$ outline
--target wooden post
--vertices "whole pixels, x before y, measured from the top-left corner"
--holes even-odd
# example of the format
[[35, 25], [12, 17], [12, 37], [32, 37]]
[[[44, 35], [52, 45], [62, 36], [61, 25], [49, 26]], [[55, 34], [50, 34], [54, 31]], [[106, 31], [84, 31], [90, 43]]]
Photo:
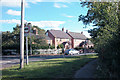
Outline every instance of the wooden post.
[[21, 70], [24, 66], [24, 0], [22, 0], [21, 3], [21, 22], [20, 35], [20, 68]]

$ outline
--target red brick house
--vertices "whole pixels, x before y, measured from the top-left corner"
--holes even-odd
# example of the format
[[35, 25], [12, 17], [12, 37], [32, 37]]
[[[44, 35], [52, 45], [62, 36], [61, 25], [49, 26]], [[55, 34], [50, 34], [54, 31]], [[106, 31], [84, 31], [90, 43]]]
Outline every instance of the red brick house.
[[83, 46], [86, 41], [86, 46], [87, 48], [92, 46], [93, 47], [94, 46], [92, 42], [89, 40], [88, 39], [83, 33], [84, 32], [79, 33], [73, 32], [69, 32], [67, 29], [66, 32], [71, 38], [72, 48], [79, 47], [85, 47]]
[[63, 44], [65, 49], [68, 49], [72, 47], [71, 44], [71, 37], [67, 34], [66, 33], [65, 31], [64, 33], [64, 29], [63, 27], [61, 32], [61, 30], [47, 30], [46, 35], [47, 36], [51, 38], [52, 40], [52, 44], [55, 45], [55, 49], [57, 49], [57, 46], [61, 44]]
[[52, 40], [49, 36], [45, 36], [45, 37], [47, 44], [52, 45]]
[[[61, 44], [63, 44], [65, 49], [67, 49], [79, 47], [88, 47], [86, 48], [93, 47], [94, 46], [92, 42], [89, 40], [88, 39], [83, 33], [84, 32], [79, 33], [73, 32], [69, 32], [67, 29], [65, 33], [64, 28], [61, 29], [63, 30], [46, 30], [48, 31], [44, 34], [46, 34], [45, 39], [46, 42], [50, 45], [55, 45], [55, 49], [57, 49], [57, 46]], [[33, 32], [35, 35], [35, 36], [39, 38], [38, 31], [36, 28], [33, 30]], [[85, 43], [86, 41], [86, 45], [84, 45]]]

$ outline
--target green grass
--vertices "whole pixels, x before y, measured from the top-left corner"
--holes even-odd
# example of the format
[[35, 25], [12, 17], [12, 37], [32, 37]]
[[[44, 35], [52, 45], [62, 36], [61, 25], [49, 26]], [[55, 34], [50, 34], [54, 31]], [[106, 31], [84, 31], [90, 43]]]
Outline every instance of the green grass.
[[76, 71], [78, 70], [85, 65], [85, 64], [94, 59], [98, 57], [95, 55], [88, 55], [86, 56], [81, 56], [66, 58], [62, 58], [50, 59], [42, 61], [32, 62], [27, 66], [26, 66], [22, 69], [20, 71], [19, 66], [19, 65], [9, 68], [2, 70], [2, 75], [3, 79], [6, 78], [69, 78], [67, 77], [72, 78]]

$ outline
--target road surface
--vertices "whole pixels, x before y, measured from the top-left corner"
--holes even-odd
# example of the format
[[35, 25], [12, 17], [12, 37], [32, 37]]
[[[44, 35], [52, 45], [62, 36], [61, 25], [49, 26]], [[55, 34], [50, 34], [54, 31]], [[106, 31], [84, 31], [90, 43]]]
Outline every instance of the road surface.
[[[18, 56], [2, 56], [2, 59], [0, 59], [0, 65], [3, 65], [1, 66], [0, 66], [0, 70], [6, 68], [13, 66], [20, 63], [20, 57]], [[85, 54], [78, 54], [76, 55], [64, 55], [66, 56], [62, 55], [47, 55], [41, 56], [43, 55], [39, 56], [29, 56], [29, 62], [40, 61], [48, 59], [59, 58], [67, 57], [78, 56], [85, 55]], [[97, 53], [89, 53], [87, 54], [86, 55], [95, 54]], [[26, 61], [26, 60], [27, 59], [23, 60]]]

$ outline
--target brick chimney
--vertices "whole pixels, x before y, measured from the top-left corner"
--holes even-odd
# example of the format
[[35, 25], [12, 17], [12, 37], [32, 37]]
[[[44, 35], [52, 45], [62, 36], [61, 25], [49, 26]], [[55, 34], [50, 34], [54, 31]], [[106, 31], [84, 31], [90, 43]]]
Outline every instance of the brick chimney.
[[66, 33], [69, 33], [69, 30], [66, 30]]
[[62, 29], [63, 33], [64, 31], [64, 26]]
[[83, 34], [83, 32], [80, 33]]
[[38, 30], [35, 28], [33, 28], [33, 33], [37, 35], [38, 35]]

